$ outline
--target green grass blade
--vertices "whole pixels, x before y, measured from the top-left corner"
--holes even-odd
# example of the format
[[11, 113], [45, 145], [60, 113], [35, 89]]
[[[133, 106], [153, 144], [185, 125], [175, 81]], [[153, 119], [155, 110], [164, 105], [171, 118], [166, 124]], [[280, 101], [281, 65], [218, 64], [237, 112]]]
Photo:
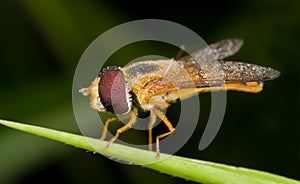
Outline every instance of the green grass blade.
[[[264, 184], [269, 183], [296, 184], [300, 184], [300, 182], [298, 181], [281, 176], [261, 171], [237, 167], [227, 165], [193, 159], [176, 156], [172, 156], [164, 154], [161, 154], [161, 161], [157, 162], [152, 161], [157, 161], [154, 152], [147, 151], [134, 148], [118, 144], [113, 144], [107, 149], [103, 149], [107, 143], [106, 141], [102, 141], [95, 139], [73, 134], [41, 127], [17, 123], [12, 121], [0, 120], [0, 124], [25, 132], [33, 134], [60, 142], [93, 152], [95, 152], [121, 160], [140, 165], [144, 167], [149, 168], [177, 177], [198, 182], [205, 183], [247, 183], [251, 184], [256, 183]], [[154, 163], [142, 165], [146, 162], [148, 163], [153, 162]]]

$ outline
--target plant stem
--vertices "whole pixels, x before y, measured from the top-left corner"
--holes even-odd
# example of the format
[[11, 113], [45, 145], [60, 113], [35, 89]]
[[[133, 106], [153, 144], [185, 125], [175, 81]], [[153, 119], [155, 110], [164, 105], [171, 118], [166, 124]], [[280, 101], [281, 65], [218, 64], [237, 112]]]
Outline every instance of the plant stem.
[[148, 168], [177, 177], [179, 177], [188, 180], [204, 183], [252, 183], [273, 183], [300, 184], [300, 182], [292, 179], [262, 171], [232, 166], [205, 161], [164, 154], [161, 154], [160, 159], [155, 158], [156, 153], [113, 143], [108, 149], [104, 149], [107, 143], [106, 141], [100, 141], [100, 140], [73, 134], [41, 127], [17, 123], [0, 119], [0, 124], [25, 132], [33, 134], [60, 142], [93, 152], [97, 152], [106, 156], [122, 160]]

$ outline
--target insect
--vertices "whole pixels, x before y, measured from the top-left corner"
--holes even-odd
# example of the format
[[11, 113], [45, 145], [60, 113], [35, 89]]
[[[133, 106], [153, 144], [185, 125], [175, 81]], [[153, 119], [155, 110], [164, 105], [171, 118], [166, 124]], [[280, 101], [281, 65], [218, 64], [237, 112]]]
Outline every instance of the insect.
[[90, 95], [90, 106], [99, 112], [109, 112], [119, 116], [111, 118], [106, 120], [102, 134], [101, 140], [105, 139], [108, 129], [109, 124], [114, 121], [118, 121], [120, 117], [129, 119], [127, 124], [117, 130], [114, 136], [108, 143], [106, 148], [118, 138], [120, 134], [129, 129], [136, 121], [138, 114], [138, 107], [145, 111], [150, 111], [150, 119], [148, 125], [148, 140], [149, 150], [152, 150], [152, 128], [158, 116], [167, 127], [169, 131], [163, 134], [156, 136], [156, 154], [158, 158], [160, 153], [159, 144], [159, 140], [173, 133], [175, 129], [162, 110], [167, 109], [171, 103], [179, 99], [183, 100], [199, 93], [220, 90], [233, 90], [254, 93], [261, 92], [263, 85], [263, 81], [271, 80], [278, 77], [281, 73], [271, 68], [242, 62], [232, 61], [224, 61], [223, 59], [233, 55], [239, 50], [243, 43], [242, 39], [225, 39], [198, 50], [184, 57], [177, 59], [173, 59], [135, 62], [124, 67], [109, 66], [101, 71], [88, 88], [83, 88], [78, 91], [85, 96]]

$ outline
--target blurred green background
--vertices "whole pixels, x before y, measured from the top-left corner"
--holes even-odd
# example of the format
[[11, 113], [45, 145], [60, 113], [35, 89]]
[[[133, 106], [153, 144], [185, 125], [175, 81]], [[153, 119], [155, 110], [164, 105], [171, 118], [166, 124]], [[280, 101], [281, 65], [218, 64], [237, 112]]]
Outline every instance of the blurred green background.
[[[102, 33], [113, 27], [131, 20], [147, 18], [165, 19], [179, 23], [193, 30], [209, 43], [224, 38], [233, 37], [244, 38], [245, 44], [242, 49], [233, 59], [269, 66], [278, 69], [282, 74], [278, 79], [266, 83], [263, 93], [257, 94], [249, 94], [234, 92], [228, 92], [226, 115], [220, 131], [210, 146], [205, 151], [199, 151], [198, 146], [209, 112], [210, 95], [206, 94], [201, 95], [201, 118], [197, 129], [190, 140], [176, 155], [184, 156], [257, 169], [271, 172], [300, 180], [300, 125], [299, 118], [300, 96], [300, 34], [300, 1], [294, 0], [279, 1], [275, 0], [266, 2], [257, 0], [249, 1], [233, 0], [218, 2], [217, 1], [196, 3], [187, 1], [163, 3], [159, 1], [110, 1], [104, 2], [93, 0], [46, 0], [42, 1], [32, 0], [22, 0], [16, 1], [2, 0], [0, 4], [0, 45], [0, 76], [1, 80], [0, 103], [0, 117], [6, 119], [62, 130], [80, 134], [73, 114], [71, 97], [72, 87], [72, 80], [77, 63], [87, 46]], [[110, 160], [103, 156], [90, 153], [42, 138], [12, 130], [5, 127], [0, 127], [0, 183], [31, 183], [36, 182], [93, 183], [193, 183], [139, 167], [122, 164]], [[159, 48], [154, 44], [139, 46], [137, 51], [123, 52], [113, 57], [114, 63], [125, 63], [126, 59], [140, 56], [145, 53], [150, 54], [156, 50], [163, 52], [163, 48]], [[175, 52], [165, 54], [171, 57]]]

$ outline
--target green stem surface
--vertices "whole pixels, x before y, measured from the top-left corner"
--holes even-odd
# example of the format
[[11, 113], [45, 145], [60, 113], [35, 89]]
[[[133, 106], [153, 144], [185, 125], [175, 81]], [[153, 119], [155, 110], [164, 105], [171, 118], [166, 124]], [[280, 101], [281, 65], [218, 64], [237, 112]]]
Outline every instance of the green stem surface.
[[28, 125], [0, 119], [0, 124], [25, 132], [33, 134], [60, 142], [93, 152], [96, 152], [106, 156], [111, 157], [135, 164], [177, 177], [178, 177], [188, 180], [204, 183], [233, 183], [265, 184], [269, 183], [272, 184], [276, 183], [287, 184], [300, 184], [300, 182], [298, 181], [281, 176], [261, 171], [222, 164], [199, 160], [164, 154], [161, 154], [160, 159], [157, 159], [154, 152], [147, 151], [118, 144], [112, 144], [108, 149], [104, 149], [107, 143], [106, 141], [100, 141], [100, 140], [73, 134], [36, 126]]

